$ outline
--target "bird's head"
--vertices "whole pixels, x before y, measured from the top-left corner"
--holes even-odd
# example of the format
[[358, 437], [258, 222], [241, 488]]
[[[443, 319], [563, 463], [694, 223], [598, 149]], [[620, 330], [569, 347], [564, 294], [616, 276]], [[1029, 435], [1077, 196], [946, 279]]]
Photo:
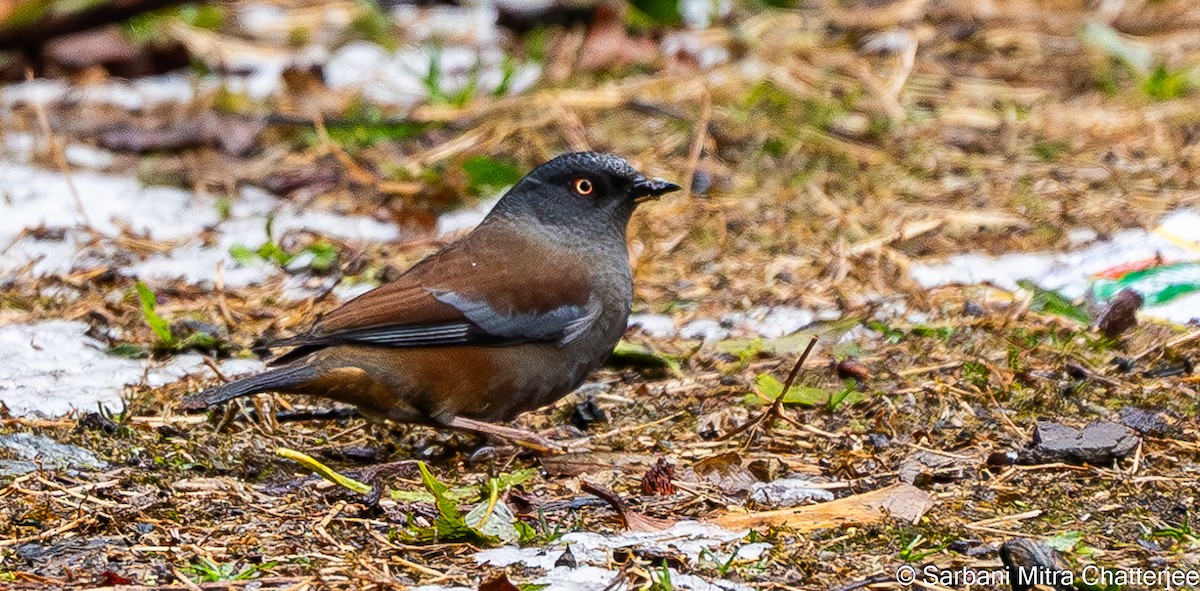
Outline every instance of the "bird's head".
[[680, 189], [680, 185], [660, 179], [646, 177], [633, 168], [627, 161], [615, 155], [598, 152], [578, 152], [561, 155], [535, 168], [512, 188], [497, 204], [495, 210], [498, 215], [532, 215], [544, 224], [573, 227], [580, 225], [598, 224], [617, 227], [623, 232], [633, 211], [639, 203]]

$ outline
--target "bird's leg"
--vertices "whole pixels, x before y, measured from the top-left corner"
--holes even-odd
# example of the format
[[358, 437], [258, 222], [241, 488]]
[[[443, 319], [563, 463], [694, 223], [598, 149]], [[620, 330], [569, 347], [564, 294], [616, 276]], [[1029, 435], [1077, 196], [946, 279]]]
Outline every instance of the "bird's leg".
[[520, 429], [478, 421], [458, 416], [453, 416], [440, 422], [446, 427], [503, 438], [523, 447], [542, 453], [549, 453], [553, 451], [561, 451], [561, 447], [532, 432]]

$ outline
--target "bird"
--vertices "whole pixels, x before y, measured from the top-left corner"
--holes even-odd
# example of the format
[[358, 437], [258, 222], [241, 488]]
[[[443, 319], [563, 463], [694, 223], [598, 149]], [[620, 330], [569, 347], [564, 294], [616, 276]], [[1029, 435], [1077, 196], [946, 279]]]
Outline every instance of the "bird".
[[266, 392], [319, 396], [355, 406], [364, 416], [401, 423], [429, 425], [496, 436], [546, 452], [547, 442], [535, 434], [496, 424], [548, 405], [575, 390], [608, 357], [625, 331], [632, 306], [633, 286], [626, 231], [637, 205], [681, 188], [675, 183], [641, 174], [622, 157], [602, 152], [565, 153], [536, 167], [509, 189], [472, 231], [412, 266], [395, 280], [367, 292], [324, 315], [306, 332], [271, 343], [268, 348], [291, 348], [268, 363], [268, 370], [185, 396], [182, 408], [195, 411], [241, 397]]

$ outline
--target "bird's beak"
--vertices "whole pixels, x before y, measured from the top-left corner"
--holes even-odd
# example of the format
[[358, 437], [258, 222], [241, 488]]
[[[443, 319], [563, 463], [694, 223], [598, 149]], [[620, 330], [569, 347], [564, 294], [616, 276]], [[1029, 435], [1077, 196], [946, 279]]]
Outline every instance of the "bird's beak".
[[640, 175], [634, 181], [631, 193], [637, 203], [639, 203], [653, 199], [664, 194], [680, 190], [680, 185], [661, 179], [655, 178], [651, 179]]

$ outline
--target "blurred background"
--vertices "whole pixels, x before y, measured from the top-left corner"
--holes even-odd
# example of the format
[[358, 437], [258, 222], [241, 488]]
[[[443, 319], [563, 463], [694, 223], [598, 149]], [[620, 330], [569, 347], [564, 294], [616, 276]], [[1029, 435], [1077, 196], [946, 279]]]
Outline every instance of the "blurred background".
[[[67, 530], [136, 537], [152, 550], [105, 555], [103, 538], [86, 556], [117, 585], [125, 576], [149, 584], [265, 573], [290, 586], [317, 571], [393, 581], [357, 561], [392, 554], [397, 525], [431, 511], [412, 497], [382, 518], [371, 504], [360, 521], [376, 529], [342, 530], [336, 543], [288, 528], [325, 527], [346, 503], [295, 482], [273, 499], [241, 487], [291, 469], [261, 442], [328, 451], [329, 462], [376, 463], [415, 457], [467, 468], [451, 475], [468, 481], [494, 469], [426, 431], [377, 437], [362, 423], [303, 422], [280, 430], [267, 410], [232, 410], [211, 429], [203, 417], [175, 413], [175, 400], [220, 378], [260, 369], [259, 340], [307, 328], [316, 315], [395, 276], [460, 233], [473, 227], [509, 185], [535, 165], [568, 150], [608, 150], [686, 189], [638, 209], [630, 233], [630, 255], [636, 267], [635, 317], [613, 365], [585, 393], [520, 420], [564, 438], [590, 433], [617, 490], [632, 495], [653, 460], [669, 457], [687, 470], [719, 452], [746, 482], [769, 483], [796, 472], [841, 495], [875, 490], [902, 480], [940, 494], [938, 510], [919, 525], [873, 526], [798, 538], [721, 538], [703, 548], [746, 542], [760, 552], [744, 562], [709, 560], [694, 571], [710, 578], [837, 589], [865, 572], [892, 572], [898, 560], [996, 561], [996, 547], [1017, 533], [1053, 537], [1057, 548], [1112, 564], [1175, 563], [1186, 553], [1195, 564], [1195, 529], [1188, 529], [1198, 449], [1194, 355], [1200, 314], [1200, 8], [1191, 0], [640, 0], [632, 3], [587, 1], [0, 0], [0, 474], [29, 473], [53, 448], [27, 453], [24, 472], [6, 472], [13, 458], [34, 448], [5, 446], [27, 430], [83, 445], [89, 465], [127, 467], [140, 477], [94, 472], [106, 496], [93, 506], [120, 518], [78, 517], [76, 480], [15, 483], [0, 494], [0, 550], [12, 540], [57, 540]], [[1027, 457], [1021, 461], [1084, 463], [1071, 476], [1010, 467], [1047, 415], [1075, 423], [1105, 417], [1124, 422], [1103, 455]], [[780, 382], [812, 334], [822, 336], [801, 387], [785, 397], [800, 422], [741, 446], [734, 429], [785, 389]], [[537, 544], [557, 540], [558, 528], [595, 528], [576, 517], [579, 474], [565, 469], [535, 481], [539, 494], [562, 502]], [[74, 554], [0, 552], [0, 582], [27, 570], [60, 583], [76, 575], [46, 558]], [[662, 516], [743, 504], [722, 479], [688, 485], [720, 501], [646, 502]], [[446, 545], [422, 546], [415, 567], [397, 563], [403, 582], [445, 580], [427, 566], [475, 559]], [[206, 543], [219, 523], [222, 550], [164, 550]], [[283, 503], [266, 516], [236, 508], [253, 503]], [[344, 558], [310, 555], [297, 539]], [[274, 524], [240, 529], [247, 514]], [[405, 491], [421, 480], [407, 463]]]

